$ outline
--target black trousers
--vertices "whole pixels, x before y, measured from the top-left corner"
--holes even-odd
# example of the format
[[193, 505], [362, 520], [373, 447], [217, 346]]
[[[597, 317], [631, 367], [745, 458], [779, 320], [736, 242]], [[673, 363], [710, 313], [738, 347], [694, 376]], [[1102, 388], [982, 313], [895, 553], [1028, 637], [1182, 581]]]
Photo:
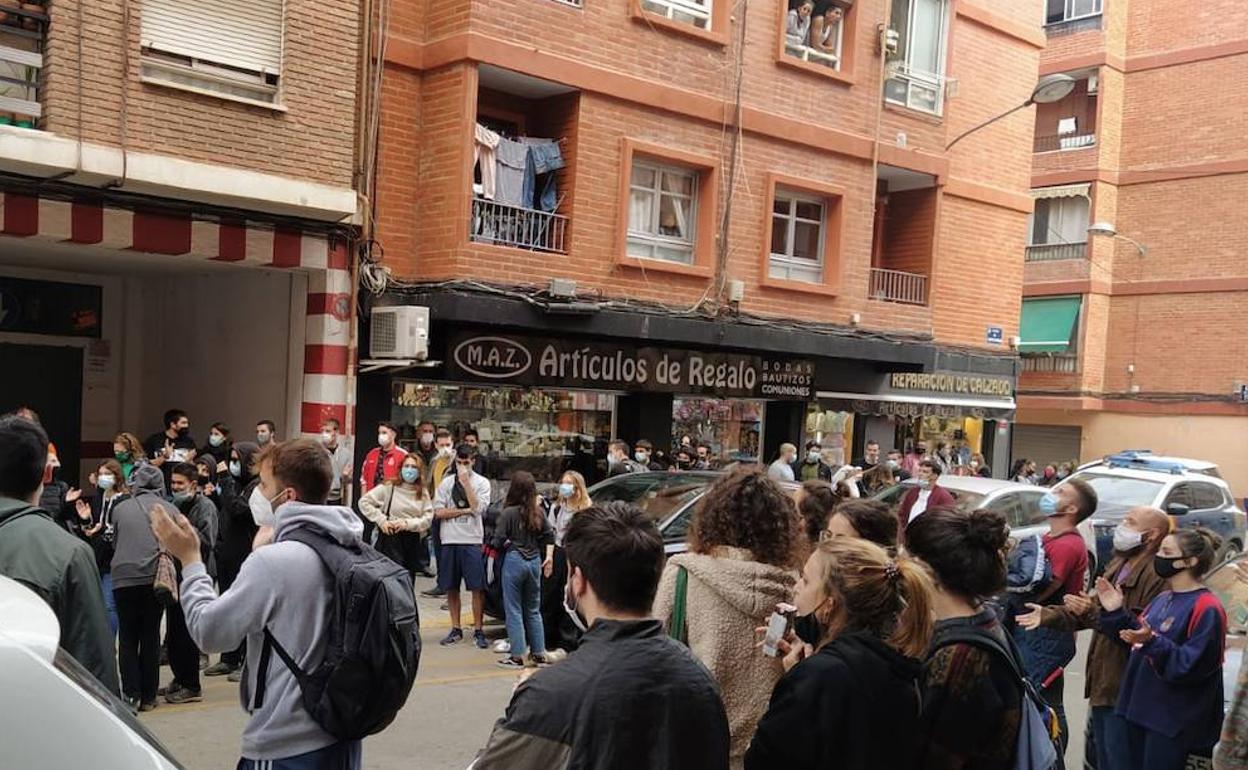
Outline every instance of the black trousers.
[[[219, 594], [224, 594], [234, 582], [241, 568], [241, 561], [223, 560], [218, 555], [217, 568], [217, 575]], [[246, 644], [244, 640], [236, 649], [220, 654], [220, 660], [235, 668], [239, 668], [244, 664]]]
[[184, 614], [180, 603], [176, 603], [166, 608], [166, 635], [165, 639], [168, 650], [169, 664], [173, 674], [174, 681], [183, 687], [192, 690], [200, 690], [200, 674], [199, 661], [200, 651], [192, 639], [187, 628]]
[[554, 550], [552, 575], [549, 579], [543, 576], [541, 586], [541, 613], [547, 650], [558, 648], [571, 652], [576, 649], [579, 643], [580, 632], [573, 624], [563, 607], [563, 603], [568, 573], [566, 553], [562, 547], [556, 546]]
[[160, 622], [163, 610], [151, 585], [143, 585], [114, 589], [119, 625], [118, 654], [123, 693], [130, 698], [136, 698], [144, 702], [154, 701], [159, 684], [160, 639]]
[[[379, 534], [376, 548], [379, 552], [404, 567], [414, 579], [415, 574], [421, 569], [421, 548], [423, 539], [419, 533], [409, 532], [403, 532], [389, 535]], [[427, 550], [424, 557], [427, 566]]]

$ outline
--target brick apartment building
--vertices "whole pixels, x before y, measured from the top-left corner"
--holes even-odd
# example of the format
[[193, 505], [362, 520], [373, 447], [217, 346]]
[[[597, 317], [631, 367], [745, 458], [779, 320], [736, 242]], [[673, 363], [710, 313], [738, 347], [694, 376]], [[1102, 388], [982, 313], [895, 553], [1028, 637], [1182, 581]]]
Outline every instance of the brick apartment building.
[[[1017, 359], [1009, 343], [1016, 336], [1031, 175], [1032, 111], [1022, 111], [944, 150], [963, 131], [1024, 102], [1032, 91], [1045, 39], [1032, 3], [973, 0], [836, 0], [820, 3], [790, 36], [788, 3], [778, 0], [527, 0], [502, 3], [393, 0], [385, 55], [375, 257], [390, 270], [391, 285], [371, 306], [412, 305], [430, 309], [429, 361], [372, 364], [359, 381], [359, 430], [385, 418], [412, 427], [425, 418], [458, 431], [474, 424], [505, 470], [524, 466], [549, 479], [565, 466], [600, 471], [606, 437], [649, 438], [662, 449], [683, 435], [707, 443], [720, 460], [771, 458], [781, 441], [819, 437], [829, 461], [849, 460], [869, 437], [888, 447], [917, 439], [963, 441], [1005, 470]], [[887, 18], [897, 50], [880, 54]]]
[[[1244, 226], [1237, 209], [1248, 194], [1248, 160], [1239, 119], [1248, 98], [1240, 84], [1248, 77], [1248, 6], [1233, 2], [1185, 6], [1145, 0], [1050, 0], [1040, 73], [1067, 73], [1079, 79], [1079, 86], [1063, 103], [1044, 105], [1036, 115], [1032, 185], [1037, 204], [1026, 251], [1021, 352], [1023, 357], [1013, 454], [1048, 462], [1075, 457], [1086, 461], [1130, 446], [1218, 462], [1238, 499], [1248, 494], [1248, 407], [1239, 391], [1248, 380], [1248, 275], [1243, 262]], [[1110, 223], [1121, 238], [1086, 235], [1091, 223]]]
[[146, 435], [159, 430], [163, 411], [174, 406], [190, 412], [193, 436], [203, 445], [213, 420], [230, 424], [237, 440], [252, 437], [256, 420], [273, 419], [282, 437], [316, 432], [323, 417], [346, 419], [352, 297], [346, 237], [357, 209], [354, 187], [360, 4], [354, 0], [261, 0], [248, 4], [155, 0], [36, 0], [0, 10], [0, 310], [0, 412], [25, 403], [39, 411], [62, 456], [66, 481], [79, 484], [98, 458], [112, 457], [112, 439], [121, 429]]

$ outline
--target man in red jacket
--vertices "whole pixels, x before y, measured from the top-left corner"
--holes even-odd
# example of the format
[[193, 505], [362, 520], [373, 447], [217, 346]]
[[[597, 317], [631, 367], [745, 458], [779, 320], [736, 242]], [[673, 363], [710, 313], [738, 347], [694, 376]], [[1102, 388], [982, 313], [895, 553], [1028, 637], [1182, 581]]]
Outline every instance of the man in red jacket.
[[918, 486], [908, 491], [903, 498], [898, 510], [899, 527], [902, 534], [911, 521], [930, 508], [953, 506], [957, 503], [952, 494], [937, 484], [941, 472], [940, 466], [930, 459], [924, 459], [919, 464], [917, 470]]
[[360, 478], [361, 496], [385, 481], [398, 479], [401, 465], [408, 452], [397, 444], [397, 431], [393, 424], [381, 421], [378, 425], [378, 446], [369, 451], [362, 465]]

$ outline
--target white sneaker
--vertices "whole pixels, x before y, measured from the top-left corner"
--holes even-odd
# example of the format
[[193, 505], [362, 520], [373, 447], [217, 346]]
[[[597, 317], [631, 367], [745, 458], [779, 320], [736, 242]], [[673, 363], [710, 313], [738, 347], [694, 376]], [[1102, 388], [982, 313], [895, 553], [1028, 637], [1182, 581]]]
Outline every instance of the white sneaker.
[[511, 647], [509, 640], [506, 639], [502, 639], [495, 642], [493, 646], [493, 652], [497, 654], [503, 654], [510, 653]]

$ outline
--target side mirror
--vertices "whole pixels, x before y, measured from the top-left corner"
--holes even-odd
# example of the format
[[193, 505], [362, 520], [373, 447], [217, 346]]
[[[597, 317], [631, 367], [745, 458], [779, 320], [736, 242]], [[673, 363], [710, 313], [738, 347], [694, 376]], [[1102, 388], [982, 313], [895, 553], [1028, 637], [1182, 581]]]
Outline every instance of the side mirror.
[[1174, 516], [1185, 516], [1190, 510], [1189, 506], [1179, 503], [1170, 503], [1166, 510], [1169, 515]]

